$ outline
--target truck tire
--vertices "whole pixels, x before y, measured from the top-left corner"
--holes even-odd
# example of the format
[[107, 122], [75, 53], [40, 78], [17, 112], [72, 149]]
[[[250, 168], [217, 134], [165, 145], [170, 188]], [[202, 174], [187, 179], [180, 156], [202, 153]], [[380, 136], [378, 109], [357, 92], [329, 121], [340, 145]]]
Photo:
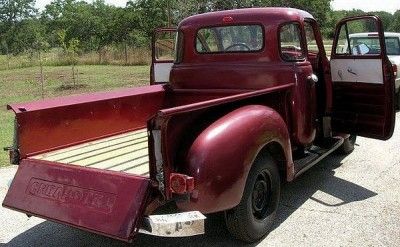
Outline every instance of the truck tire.
[[225, 212], [225, 222], [230, 233], [236, 238], [243, 241], [251, 243], [259, 240], [265, 236], [269, 231], [276, 217], [276, 214], [280, 198], [280, 175], [276, 163], [267, 155], [261, 155], [254, 163], [249, 173], [242, 198], [240, 203], [234, 208]]
[[346, 155], [351, 153], [352, 152], [353, 152], [357, 136], [355, 135], [350, 135], [350, 137], [345, 139], [343, 143], [338, 149], [338, 153], [341, 154]]

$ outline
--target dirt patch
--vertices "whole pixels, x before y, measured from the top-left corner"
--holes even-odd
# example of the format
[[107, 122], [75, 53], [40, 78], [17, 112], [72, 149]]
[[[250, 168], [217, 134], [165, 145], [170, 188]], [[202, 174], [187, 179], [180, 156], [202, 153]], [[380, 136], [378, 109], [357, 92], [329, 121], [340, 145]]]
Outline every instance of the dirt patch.
[[74, 84], [76, 85], [70, 84], [66, 84], [68, 85], [62, 84], [64, 85], [61, 85], [54, 90], [57, 91], [67, 91], [83, 89], [83, 88], [87, 88], [89, 86], [86, 84]]

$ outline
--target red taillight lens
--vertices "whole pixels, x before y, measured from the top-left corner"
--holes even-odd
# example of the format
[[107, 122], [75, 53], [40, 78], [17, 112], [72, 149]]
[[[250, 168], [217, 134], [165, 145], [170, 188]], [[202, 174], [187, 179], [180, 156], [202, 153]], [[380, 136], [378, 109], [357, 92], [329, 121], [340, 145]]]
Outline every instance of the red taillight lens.
[[397, 76], [398, 70], [398, 69], [397, 65], [393, 64], [392, 66], [393, 68], [394, 76]]
[[171, 173], [170, 176], [170, 191], [177, 194], [184, 194], [190, 192], [192, 192], [194, 189], [194, 178], [183, 174], [175, 173]]

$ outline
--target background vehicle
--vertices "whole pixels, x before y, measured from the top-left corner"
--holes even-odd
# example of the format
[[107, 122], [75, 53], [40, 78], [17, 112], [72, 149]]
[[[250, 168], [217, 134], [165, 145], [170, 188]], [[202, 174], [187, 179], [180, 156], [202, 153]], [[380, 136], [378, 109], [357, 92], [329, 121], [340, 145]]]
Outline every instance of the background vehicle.
[[[386, 140], [392, 136], [394, 125], [394, 83], [393, 68], [386, 54], [381, 20], [374, 15], [344, 19], [338, 24], [331, 61], [327, 59], [317, 22], [309, 13], [300, 10], [283, 8], [262, 8], [216, 12], [193, 16], [182, 21], [177, 29], [158, 29], [155, 40], [151, 82], [164, 84], [118, 91], [59, 98], [35, 102], [8, 105], [16, 113], [15, 140], [10, 150], [11, 159], [19, 168], [3, 203], [6, 207], [129, 242], [140, 229], [148, 233], [167, 236], [182, 236], [202, 233], [203, 213], [224, 212], [228, 229], [236, 238], [249, 242], [257, 241], [267, 233], [274, 220], [279, 202], [281, 181], [291, 181], [335, 150], [350, 153], [353, 149], [356, 135]], [[348, 42], [354, 26], [379, 33], [380, 54], [352, 54], [341, 51], [339, 45]], [[174, 62], [170, 57], [172, 47], [176, 47]], [[175, 213], [167, 216], [153, 215], [161, 212]]]

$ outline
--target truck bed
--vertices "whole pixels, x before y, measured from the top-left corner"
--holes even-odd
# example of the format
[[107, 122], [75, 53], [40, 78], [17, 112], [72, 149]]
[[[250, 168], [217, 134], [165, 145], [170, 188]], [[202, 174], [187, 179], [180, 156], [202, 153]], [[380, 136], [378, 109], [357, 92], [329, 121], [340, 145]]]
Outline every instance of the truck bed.
[[138, 130], [93, 141], [45, 153], [31, 157], [31, 158], [36, 159], [94, 168], [117, 171], [129, 173], [149, 177], [149, 171], [148, 144], [147, 128]]

